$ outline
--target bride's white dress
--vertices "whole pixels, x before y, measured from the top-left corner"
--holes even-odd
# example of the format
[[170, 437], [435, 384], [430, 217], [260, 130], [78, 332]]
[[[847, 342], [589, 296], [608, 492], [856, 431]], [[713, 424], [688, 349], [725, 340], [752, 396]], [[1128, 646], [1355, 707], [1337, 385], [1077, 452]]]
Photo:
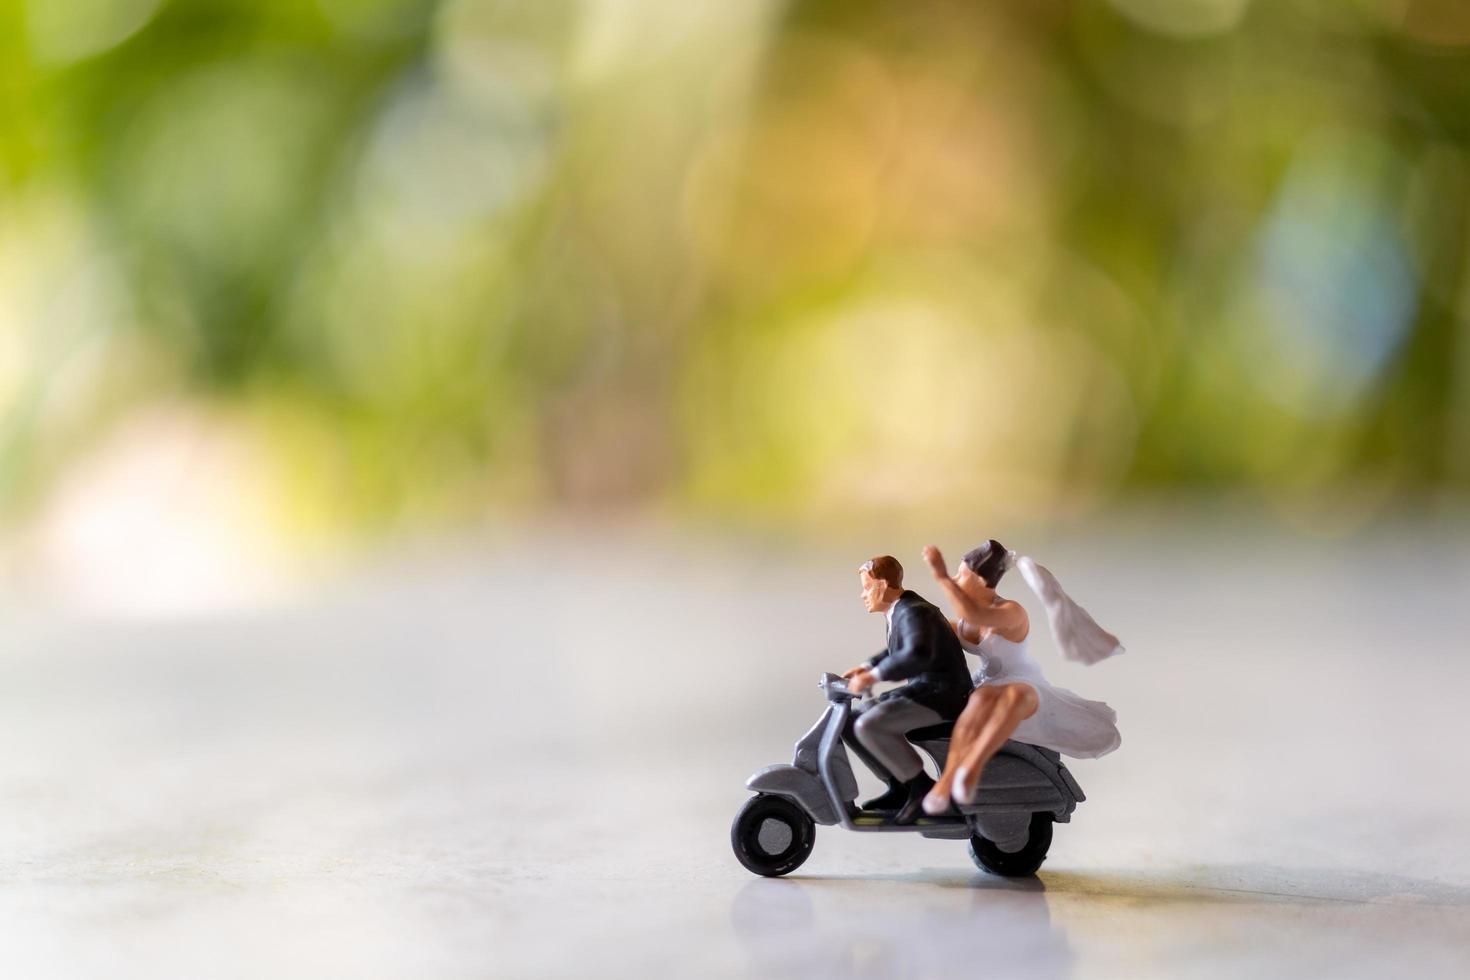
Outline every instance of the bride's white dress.
[[976, 686], [996, 686], [1024, 682], [1035, 689], [1039, 701], [1036, 713], [1021, 722], [1012, 736], [1014, 740], [1044, 747], [1076, 758], [1096, 758], [1115, 750], [1121, 743], [1114, 710], [1105, 703], [1085, 699], [1069, 690], [1051, 685], [1044, 676], [1040, 666], [1028, 655], [1026, 639], [1018, 643], [992, 633], [974, 645], [961, 639], [962, 648], [981, 659], [981, 668], [972, 676]]

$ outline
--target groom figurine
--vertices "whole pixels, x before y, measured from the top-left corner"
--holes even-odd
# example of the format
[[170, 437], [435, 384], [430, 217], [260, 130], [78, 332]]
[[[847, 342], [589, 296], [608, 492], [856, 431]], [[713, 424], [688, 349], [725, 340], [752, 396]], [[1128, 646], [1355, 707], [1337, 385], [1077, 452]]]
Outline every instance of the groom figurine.
[[893, 824], [910, 824], [920, 814], [923, 797], [933, 785], [918, 754], [904, 736], [911, 730], [958, 718], [973, 688], [962, 648], [943, 613], [914, 592], [902, 588], [903, 569], [895, 557], [879, 555], [859, 567], [865, 609], [885, 615], [888, 628], [887, 647], [865, 663], [846, 672], [850, 690], [859, 695], [878, 681], [908, 681], [901, 687], [887, 692], [875, 700], [854, 701], [843, 738], [865, 763], [888, 782], [888, 791], [863, 805], [865, 810], [894, 813]]

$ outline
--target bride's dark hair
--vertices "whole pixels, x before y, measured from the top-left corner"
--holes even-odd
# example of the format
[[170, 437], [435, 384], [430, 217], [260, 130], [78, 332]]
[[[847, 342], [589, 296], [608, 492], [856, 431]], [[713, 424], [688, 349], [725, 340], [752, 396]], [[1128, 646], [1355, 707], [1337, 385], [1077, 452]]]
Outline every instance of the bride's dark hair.
[[991, 588], [995, 588], [1007, 567], [1008, 550], [998, 541], [992, 538], [984, 544], [966, 553], [961, 560]]

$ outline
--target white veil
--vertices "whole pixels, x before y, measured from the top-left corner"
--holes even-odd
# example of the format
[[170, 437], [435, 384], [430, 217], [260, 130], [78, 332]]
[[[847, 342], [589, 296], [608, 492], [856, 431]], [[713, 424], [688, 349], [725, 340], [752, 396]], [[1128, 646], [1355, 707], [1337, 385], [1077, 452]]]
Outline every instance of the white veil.
[[1126, 651], [1117, 637], [1101, 627], [1086, 610], [1069, 597], [1051, 572], [1028, 556], [1018, 556], [1012, 551], [1008, 556], [1011, 565], [1017, 567], [1028, 585], [1044, 604], [1053, 636], [1065, 657], [1089, 665]]

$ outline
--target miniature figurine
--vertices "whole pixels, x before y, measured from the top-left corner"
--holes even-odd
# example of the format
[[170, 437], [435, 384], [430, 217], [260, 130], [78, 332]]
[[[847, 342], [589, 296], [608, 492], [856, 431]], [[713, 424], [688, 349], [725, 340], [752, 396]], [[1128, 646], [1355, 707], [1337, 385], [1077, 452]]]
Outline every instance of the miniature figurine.
[[1090, 701], [1047, 682], [1038, 664], [1028, 655], [1029, 619], [1022, 605], [997, 595], [996, 586], [1007, 569], [1015, 563], [1047, 608], [1059, 646], [1068, 657], [1090, 663], [1123, 651], [1120, 642], [1066, 595], [1050, 572], [1027, 557], [1019, 559], [993, 538], [965, 555], [954, 578], [949, 575], [942, 554], [932, 545], [923, 550], [925, 560], [950, 599], [956, 618], [952, 626], [964, 649], [980, 658], [982, 667], [975, 677], [975, 690], [954, 729], [946, 769], [924, 801], [924, 810], [932, 815], [947, 812], [952, 802], [971, 803], [986, 763], [1010, 738], [1079, 758], [1095, 758], [1115, 750], [1121, 742], [1114, 711], [1103, 702]]
[[[963, 567], [951, 578], [937, 549], [926, 549], [925, 558], [956, 609], [957, 619], [949, 624], [935, 607], [902, 587], [902, 568], [894, 558], [876, 558], [860, 567], [864, 606], [889, 620], [888, 648], [842, 678], [824, 673], [819, 685], [829, 705], [819, 721], [798, 741], [791, 764], [767, 766], [746, 780], [754, 794], [739, 811], [731, 827], [731, 845], [741, 865], [762, 876], [785, 875], [803, 865], [814, 847], [816, 825], [837, 825], [855, 832], [915, 832], [927, 838], [966, 840], [974, 863], [987, 872], [1008, 876], [1032, 875], [1047, 857], [1055, 823], [1067, 823], [1085, 795], [1053, 747], [1088, 758], [1113, 750], [1119, 742], [1111, 708], [1050, 686], [1023, 650], [1030, 629], [1023, 609], [995, 594], [994, 586], [1013, 563], [1042, 600], [1059, 646], [1068, 657], [1090, 663], [1123, 651], [1121, 645], [1068, 597], [1046, 569], [1027, 558], [1017, 558], [993, 540], [966, 555]], [[847, 744], [888, 781], [888, 791], [861, 810], [853, 804], [859, 789], [843, 745]], [[853, 704], [879, 680], [908, 680], [907, 684], [877, 699]], [[961, 651], [967, 648], [982, 658], [973, 693]], [[931, 757], [942, 775], [940, 784], [930, 786], [915, 748]]]
[[850, 691], [858, 696], [878, 681], [908, 681], [874, 700], [855, 702], [844, 738], [853, 749], [888, 785], [887, 792], [863, 805], [863, 809], [892, 815], [893, 824], [910, 824], [919, 814], [923, 799], [934, 784], [924, 771], [922, 760], [904, 736], [910, 731], [959, 717], [973, 686], [962, 648], [941, 611], [914, 592], [903, 588], [903, 566], [892, 556], [878, 556], [858, 568], [865, 609], [885, 615], [888, 636], [886, 648], [861, 665], [844, 673]]

